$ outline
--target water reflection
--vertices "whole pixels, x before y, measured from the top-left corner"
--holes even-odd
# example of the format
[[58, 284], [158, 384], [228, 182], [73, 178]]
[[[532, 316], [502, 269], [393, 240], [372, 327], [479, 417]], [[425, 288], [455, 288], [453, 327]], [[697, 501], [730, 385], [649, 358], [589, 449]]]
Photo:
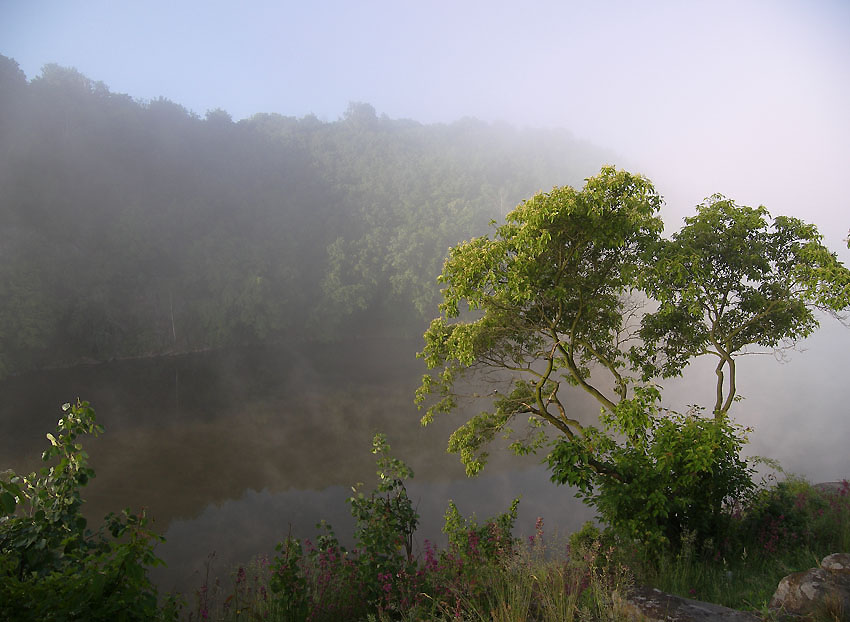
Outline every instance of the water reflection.
[[[467, 481], [457, 457], [445, 454], [445, 441], [459, 419], [443, 418], [424, 430], [411, 399], [423, 369], [414, 356], [419, 341], [353, 340], [348, 343], [294, 348], [238, 350], [150, 360], [127, 361], [26, 375], [0, 383], [4, 399], [0, 406], [0, 467], [23, 472], [39, 468], [45, 433], [55, 427], [60, 404], [79, 396], [92, 402], [107, 434], [85, 445], [98, 476], [84, 492], [87, 515], [97, 521], [109, 511], [144, 506], [168, 541], [159, 551], [170, 567], [155, 574], [162, 587], [186, 589], [200, 585], [207, 556], [215, 551], [217, 572], [226, 573], [228, 565], [267, 551], [291, 531], [301, 538], [315, 535], [314, 523], [326, 518], [349, 545], [352, 524], [345, 501], [354, 483], [374, 483], [374, 461], [369, 451], [374, 431], [386, 432], [394, 454], [405, 460], [417, 474], [409, 487], [423, 521], [417, 538], [443, 542], [440, 530], [448, 499], [454, 499], [462, 512], [483, 518], [505, 510], [513, 497], [521, 495], [519, 532], [531, 532], [536, 516], [544, 516], [548, 526], [565, 532], [576, 528], [591, 515], [566, 489], [554, 487], [535, 458], [519, 459], [496, 449], [482, 477]], [[754, 428], [748, 452], [778, 458], [787, 469], [821, 482], [850, 476], [846, 362], [850, 346], [850, 332], [833, 321], [807, 341], [785, 366], [768, 357], [745, 357], [739, 361], [739, 386], [747, 399], [735, 407], [734, 419]], [[665, 400], [672, 406], [712, 402], [713, 373], [710, 360], [691, 367], [685, 379], [665, 383]], [[599, 410], [591, 401], [577, 395], [572, 405], [590, 419]]]
[[483, 477], [467, 481], [458, 458], [445, 454], [446, 439], [458, 420], [445, 417], [423, 430], [412, 398], [423, 369], [415, 357], [417, 342], [371, 341], [320, 347], [229, 351], [161, 359], [131, 361], [31, 374], [4, 382], [6, 401], [0, 410], [0, 419], [11, 432], [0, 440], [4, 465], [20, 472], [38, 468], [45, 435], [60, 415], [59, 405], [78, 395], [91, 402], [106, 430], [105, 436], [85, 443], [97, 475], [84, 492], [86, 514], [96, 522], [110, 511], [144, 506], [168, 541], [158, 551], [170, 566], [155, 576], [166, 589], [198, 587], [206, 556], [215, 551], [219, 570], [272, 548], [290, 531], [300, 537], [312, 537], [320, 518], [334, 525], [342, 541], [351, 544], [352, 521], [345, 501], [353, 484], [364, 482], [368, 491], [375, 483], [374, 456], [369, 452], [375, 431], [385, 432], [395, 454], [413, 467], [415, 477], [408, 488], [422, 518], [418, 538], [440, 542], [447, 500], [454, 498], [463, 512], [484, 518], [506, 510], [514, 496], [523, 496], [518, 524], [533, 529], [535, 517], [542, 514], [565, 530], [579, 525], [590, 516], [566, 488], [554, 491], [536, 457], [520, 459], [496, 450]]
[[[292, 490], [277, 492], [248, 490], [240, 498], [209, 506], [194, 519], [173, 521], [165, 534], [167, 541], [157, 551], [170, 564], [153, 572], [153, 578], [165, 589], [190, 590], [203, 584], [206, 573], [206, 563], [210, 561], [210, 577], [226, 575], [237, 563], [245, 563], [260, 552], [272, 554], [275, 545], [289, 534], [302, 538], [313, 538], [318, 533], [315, 524], [322, 517], [332, 526], [343, 545], [351, 548], [354, 524], [344, 500], [352, 494], [349, 487], [333, 486], [322, 490]], [[441, 533], [448, 500], [453, 499], [462, 513], [484, 519], [506, 511], [514, 497], [521, 496], [516, 528], [518, 534], [533, 534], [536, 517], [543, 516], [548, 533], [567, 535], [592, 518], [592, 512], [573, 497], [570, 489], [553, 487], [541, 466], [508, 472], [481, 475], [474, 480], [464, 479], [430, 482], [411, 481], [407, 490], [420, 516], [420, 524], [415, 537], [416, 548], [420, 551], [426, 539], [440, 545], [446, 545], [446, 536]]]

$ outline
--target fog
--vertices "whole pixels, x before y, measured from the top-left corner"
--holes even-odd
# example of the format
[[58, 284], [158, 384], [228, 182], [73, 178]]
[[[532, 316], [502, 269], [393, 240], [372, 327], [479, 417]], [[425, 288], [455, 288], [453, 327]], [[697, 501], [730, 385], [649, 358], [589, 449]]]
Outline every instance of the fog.
[[[370, 336], [379, 327], [398, 339], [419, 340], [425, 316], [436, 312], [421, 284], [433, 286], [443, 248], [461, 238], [484, 233], [489, 217], [499, 217], [530, 192], [556, 184], [579, 184], [606, 162], [648, 176], [666, 200], [663, 213], [669, 235], [704, 198], [715, 193], [817, 224], [827, 246], [848, 264], [850, 118], [850, 5], [843, 1], [597, 2], [251, 2], [204, 1], [127, 3], [0, 0], [0, 54], [17, 62], [44, 109], [3, 126], [0, 176], [12, 225], [0, 251], [5, 269], [25, 283], [44, 266], [59, 266], [61, 278], [31, 279], [62, 296], [14, 289], [15, 305], [27, 301], [27, 321], [8, 320], [7, 301], [0, 300], [0, 330], [20, 340], [0, 354], [0, 377], [7, 353], [26, 362], [11, 372], [135, 357], [162, 352], [174, 355], [266, 338], [293, 339], [324, 318], [316, 311], [329, 303], [346, 310], [323, 338]], [[189, 372], [122, 370], [132, 378], [126, 399], [138, 398], [160, 380], [171, 402], [144, 431], [129, 424], [133, 416], [85, 371], [64, 378], [101, 399], [115, 435], [112, 449], [101, 449], [101, 462], [140, 472], [152, 452], [134, 462], [131, 446], [170, 457], [156, 466], [163, 481], [186, 443], [208, 443], [226, 457], [228, 440], [243, 453], [225, 473], [214, 460], [197, 468], [215, 479], [187, 495], [181, 488], [196, 472], [182, 472], [159, 491], [174, 548], [212, 546], [201, 535], [226, 529], [256, 534], [250, 521], [272, 514], [324, 514], [371, 465], [317, 473], [297, 462], [295, 453], [311, 453], [310, 433], [288, 418], [261, 439], [275, 413], [326, 414], [305, 383], [326, 381], [322, 364], [294, 365], [277, 378], [264, 366], [193, 378]], [[825, 317], [823, 329], [778, 362], [770, 355], [741, 360], [737, 379], [744, 401], [732, 409], [737, 421], [754, 428], [749, 452], [779, 458], [787, 469], [818, 481], [850, 477], [846, 373], [850, 330]], [[394, 428], [433, 495], [462, 496], [486, 515], [505, 508], [486, 504], [494, 489], [525, 487], [532, 507], [548, 494], [542, 469], [529, 467], [502, 481], [511, 467], [500, 461], [478, 486], [460, 481], [457, 457], [423, 451], [443, 446], [449, 426], [422, 443], [411, 406], [413, 384], [392, 385], [389, 404], [408, 418]], [[22, 433], [0, 440], [5, 461], [24, 466], [55, 412], [27, 420], [11, 406], [2, 414]], [[700, 362], [665, 387], [670, 406], [712, 402], [713, 371]], [[248, 417], [218, 392], [202, 390], [210, 379], [250, 385], [258, 376], [275, 391]], [[102, 109], [71, 100], [67, 73], [41, 69], [53, 63], [87, 77], [86, 97], [98, 94], [97, 81], [112, 94]], [[66, 108], [86, 119], [108, 119], [101, 134], [62, 124]], [[300, 441], [290, 464], [265, 458], [287, 434]], [[342, 403], [334, 415], [334, 455], [345, 447], [348, 431]], [[421, 222], [395, 204], [406, 191], [432, 215]], [[412, 358], [416, 347], [406, 343], [404, 353], [382, 361], [381, 376]], [[234, 540], [232, 556], [249, 555], [267, 542]], [[363, 197], [383, 206], [377, 216], [360, 210]], [[382, 415], [354, 435], [364, 445]], [[355, 277], [370, 271], [382, 276], [364, 287]], [[98, 478], [121, 488], [121, 470]], [[28, 247], [37, 226], [45, 252]], [[422, 507], [432, 525], [440, 519], [434, 507]], [[311, 273], [295, 273], [299, 261], [309, 262]], [[120, 281], [120, 296], [100, 286]], [[373, 138], [368, 148], [361, 147], [358, 131]], [[87, 205], [84, 217], [66, 206]], [[356, 345], [345, 355], [372, 353]], [[189, 394], [207, 402], [186, 406]], [[29, 392], [45, 397], [38, 380]], [[66, 280], [60, 270], [87, 278]], [[98, 509], [114, 500], [94, 499]]]
[[164, 96], [201, 114], [220, 107], [239, 120], [261, 111], [297, 116], [313, 113], [325, 121], [339, 118], [350, 101], [365, 101], [392, 118], [410, 118], [424, 123], [453, 121], [466, 116], [523, 125], [567, 128], [577, 136], [618, 152], [628, 166], [649, 175], [666, 198], [675, 221], [708, 195], [719, 192], [746, 204], [764, 204], [774, 213], [798, 215], [818, 224], [833, 249], [847, 232], [850, 206], [842, 189], [850, 147], [850, 6], [839, 0], [820, 2], [533, 2], [324, 3], [254, 2], [248, 7], [227, 2], [153, 2], [131, 5], [102, 2], [5, 2], [0, 5], [0, 52], [17, 60], [28, 76], [36, 75], [43, 64], [52, 62], [74, 67], [116, 91], [147, 99]]

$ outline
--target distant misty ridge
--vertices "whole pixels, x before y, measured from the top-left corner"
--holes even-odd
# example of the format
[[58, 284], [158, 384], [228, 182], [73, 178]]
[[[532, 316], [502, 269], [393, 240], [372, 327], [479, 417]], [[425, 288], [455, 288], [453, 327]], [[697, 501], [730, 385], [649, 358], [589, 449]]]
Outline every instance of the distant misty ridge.
[[369, 104], [352, 104], [341, 120], [332, 122], [262, 113], [234, 124], [225, 110], [210, 110], [203, 120], [170, 100], [135, 101], [69, 68], [49, 64], [29, 82], [12, 59], [0, 58], [0, 139], [7, 148], [0, 153], [0, 221], [8, 236], [1, 269], [6, 290], [0, 301], [0, 376], [41, 367], [214, 348], [237, 344], [333, 339], [338, 335], [365, 334], [421, 335], [437, 304], [437, 278], [448, 248], [464, 239], [489, 233], [489, 223], [541, 188], [579, 182], [602, 165], [607, 154], [562, 132], [524, 130], [467, 119], [448, 125], [427, 125], [379, 116]]

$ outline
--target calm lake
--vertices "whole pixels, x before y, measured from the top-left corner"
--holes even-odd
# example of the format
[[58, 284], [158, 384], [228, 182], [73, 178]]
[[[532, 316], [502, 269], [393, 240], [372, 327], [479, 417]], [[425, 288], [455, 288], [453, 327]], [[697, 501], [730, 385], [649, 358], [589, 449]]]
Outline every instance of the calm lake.
[[441, 529], [448, 500], [453, 498], [464, 516], [474, 513], [482, 519], [506, 510], [515, 496], [522, 496], [517, 533], [533, 533], [536, 516], [543, 516], [550, 527], [569, 533], [593, 516], [573, 495], [570, 489], [552, 486], [538, 458], [520, 459], [498, 450], [482, 476], [467, 480], [457, 456], [445, 453], [447, 439], [456, 421], [445, 418], [424, 429], [412, 398], [425, 367], [415, 357], [419, 342], [367, 340], [299, 348], [240, 349], [172, 357], [124, 361], [28, 374], [4, 381], [0, 418], [7, 433], [0, 438], [0, 468], [26, 472], [42, 466], [39, 458], [46, 445], [45, 433], [54, 429], [63, 403], [79, 398], [90, 401], [106, 431], [101, 437], [83, 441], [98, 476], [83, 490], [90, 522], [127, 506], [136, 512], [143, 506], [167, 541], [156, 550], [169, 566], [153, 573], [162, 589], [190, 590], [201, 586], [210, 554], [215, 553], [212, 572], [225, 575], [232, 565], [269, 552], [290, 533], [301, 538], [316, 536], [316, 522], [327, 520], [345, 544], [352, 545], [353, 522], [345, 502], [356, 482], [364, 482], [367, 493], [376, 483], [374, 457], [370, 452], [373, 433], [385, 432], [394, 454], [410, 465], [416, 475], [407, 487], [420, 515], [419, 546], [427, 539], [442, 545], [446, 541]]
[[[107, 432], [84, 443], [98, 475], [84, 491], [87, 515], [95, 522], [112, 510], [145, 508], [167, 541], [156, 550], [169, 566], [153, 573], [161, 589], [190, 591], [203, 583], [208, 560], [213, 553], [211, 575], [226, 576], [233, 565], [272, 550], [288, 534], [303, 538], [316, 536], [316, 522], [326, 519], [344, 543], [350, 545], [353, 526], [345, 500], [359, 481], [369, 490], [377, 483], [370, 439], [377, 430], [386, 433], [395, 455], [411, 465], [416, 475], [407, 487], [422, 519], [416, 540], [420, 548], [425, 538], [444, 546], [443, 517], [449, 498], [454, 500], [462, 513], [483, 519], [506, 510], [514, 497], [522, 496], [516, 535], [533, 534], [536, 517], [543, 516], [547, 532], [570, 533], [593, 516], [566, 488], [552, 485], [538, 457], [518, 458], [496, 449], [481, 477], [467, 480], [458, 458], [445, 452], [447, 438], [461, 418], [442, 418], [423, 429], [412, 397], [425, 367], [415, 357], [420, 340], [352, 340], [348, 343], [287, 348], [242, 349], [86, 366], [28, 374], [2, 381], [0, 468], [26, 472], [40, 467], [46, 432], [54, 430], [62, 403], [80, 398], [91, 402]], [[754, 427], [748, 453], [778, 458], [786, 469], [818, 482], [850, 477], [848, 378], [850, 331], [831, 321], [825, 326], [782, 366], [770, 357], [744, 357], [739, 364], [739, 388], [747, 398], [732, 412], [738, 422]], [[679, 409], [690, 403], [711, 403], [713, 373], [709, 364], [694, 366], [685, 379], [665, 383], [665, 402]], [[574, 402], [586, 420], [599, 410], [580, 395]]]

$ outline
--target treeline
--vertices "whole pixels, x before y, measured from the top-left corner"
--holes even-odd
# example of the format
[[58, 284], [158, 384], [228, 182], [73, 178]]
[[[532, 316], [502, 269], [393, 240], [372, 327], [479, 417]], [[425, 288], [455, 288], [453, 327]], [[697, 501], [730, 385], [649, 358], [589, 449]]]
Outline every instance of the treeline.
[[50, 64], [29, 81], [13, 59], [0, 58], [0, 377], [40, 367], [196, 350], [262, 341], [331, 340], [343, 335], [418, 334], [436, 307], [438, 287], [435, 281], [449, 246], [485, 231], [489, 220], [499, 218], [532, 192], [558, 184], [574, 184], [599, 169], [607, 154], [578, 141], [566, 132], [524, 130], [467, 119], [446, 125], [427, 125], [379, 116], [369, 104], [352, 104], [338, 122], [260, 113], [237, 123], [223, 110], [208, 111], [203, 118], [166, 99], [139, 102], [71, 69]]

